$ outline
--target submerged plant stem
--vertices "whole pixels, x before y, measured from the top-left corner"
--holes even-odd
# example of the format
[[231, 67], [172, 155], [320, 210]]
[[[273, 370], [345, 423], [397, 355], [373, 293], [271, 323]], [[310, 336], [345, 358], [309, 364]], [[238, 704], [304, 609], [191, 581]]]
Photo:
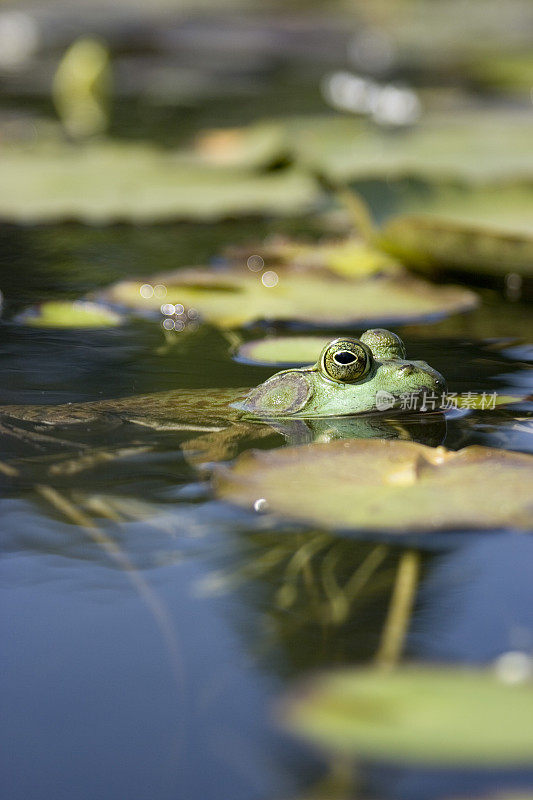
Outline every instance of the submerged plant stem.
[[358, 233], [366, 242], [371, 243], [375, 234], [375, 227], [367, 205], [359, 193], [345, 186], [338, 189], [337, 194], [339, 200], [348, 211]]
[[172, 670], [179, 692], [183, 691], [184, 674], [181, 654], [172, 620], [166, 607], [159, 599], [128, 557], [118, 546], [88, 515], [74, 505], [62, 494], [58, 490], [48, 485], [38, 484], [34, 486], [38, 494], [67, 519], [84, 530], [125, 573], [133, 586], [151, 613], [167, 647], [171, 663]]
[[407, 550], [401, 556], [391, 599], [379, 647], [375, 659], [377, 666], [384, 668], [391, 668], [397, 664], [402, 654], [418, 583], [420, 564], [420, 554], [413, 550]]

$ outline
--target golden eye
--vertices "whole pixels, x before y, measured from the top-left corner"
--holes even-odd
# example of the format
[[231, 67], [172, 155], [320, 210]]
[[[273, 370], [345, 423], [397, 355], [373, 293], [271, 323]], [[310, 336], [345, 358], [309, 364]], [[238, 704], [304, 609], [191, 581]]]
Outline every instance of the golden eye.
[[349, 383], [359, 381], [370, 371], [373, 361], [372, 354], [367, 345], [354, 338], [340, 338], [331, 342], [323, 349], [319, 361], [319, 367], [325, 376], [336, 381]]

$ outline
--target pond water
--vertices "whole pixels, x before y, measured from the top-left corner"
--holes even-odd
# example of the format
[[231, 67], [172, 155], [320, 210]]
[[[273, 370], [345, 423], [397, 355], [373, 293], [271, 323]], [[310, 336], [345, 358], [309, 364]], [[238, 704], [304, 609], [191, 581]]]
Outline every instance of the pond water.
[[[34, 441], [2, 435], [0, 461], [17, 466], [18, 475], [0, 471], [4, 558], [1, 565], [3, 668], [3, 796], [12, 800], [113, 799], [261, 800], [297, 797], [324, 772], [324, 761], [282, 733], [275, 720], [276, 699], [295, 678], [319, 667], [370, 662], [377, 646], [401, 549], [392, 545], [366, 587], [341, 608], [325, 577], [328, 569], [340, 587], [379, 545], [296, 528], [275, 529], [212, 498], [207, 481], [185, 459], [178, 446], [190, 433], [94, 424], [84, 435], [83, 448], [112, 451], [120, 457], [81, 471], [64, 464], [79, 451], [76, 433]], [[208, 327], [178, 336], [168, 347], [157, 323], [139, 320], [115, 329], [83, 332], [32, 329], [6, 321], [0, 328], [0, 404], [50, 404], [119, 397], [173, 388], [200, 389], [257, 385], [274, 371], [235, 362], [223, 336]], [[533, 651], [533, 540], [511, 532], [423, 540], [423, 575], [406, 649], [411, 659], [484, 665], [508, 650]], [[226, 244], [244, 243], [279, 228], [305, 232], [305, 224], [246, 221], [213, 225], [89, 228], [74, 225], [21, 229], [3, 225], [1, 275], [9, 312], [47, 297], [75, 297], [124, 276], [215, 260]], [[485, 289], [482, 310], [433, 325], [397, 328], [411, 351], [445, 374], [451, 391], [531, 392], [528, 308]], [[533, 788], [533, 771], [492, 772], [419, 770], [362, 763], [360, 780], [370, 796], [410, 800], [471, 795], [509, 788]], [[451, 415], [443, 442], [452, 449], [475, 443], [532, 453], [533, 441], [524, 403], [517, 411]], [[284, 437], [273, 434], [261, 446], [282, 447]], [[59, 495], [69, 503], [66, 511], [50, 500]], [[56, 495], [38, 491], [45, 483]], [[70, 508], [83, 515], [74, 523]]]

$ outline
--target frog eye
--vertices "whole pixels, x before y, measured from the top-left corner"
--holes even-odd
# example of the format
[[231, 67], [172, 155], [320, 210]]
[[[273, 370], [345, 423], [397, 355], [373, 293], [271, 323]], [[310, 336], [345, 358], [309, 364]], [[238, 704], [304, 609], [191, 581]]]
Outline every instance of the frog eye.
[[370, 329], [364, 332], [361, 337], [361, 341], [369, 347], [376, 358], [385, 360], [400, 359], [405, 359], [406, 355], [405, 347], [402, 340], [394, 333], [386, 329], [377, 328], [375, 329]]
[[372, 353], [367, 345], [354, 338], [340, 338], [330, 342], [323, 350], [318, 361], [321, 372], [327, 377], [336, 381], [349, 383], [358, 381], [366, 375], [371, 368], [373, 361]]

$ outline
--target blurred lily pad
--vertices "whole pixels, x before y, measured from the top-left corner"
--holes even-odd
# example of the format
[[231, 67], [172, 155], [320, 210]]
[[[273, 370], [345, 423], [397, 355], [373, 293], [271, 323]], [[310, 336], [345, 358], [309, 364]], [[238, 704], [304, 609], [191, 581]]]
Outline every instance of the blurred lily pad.
[[265, 263], [286, 265], [300, 269], [324, 269], [348, 277], [358, 278], [383, 273], [394, 275], [404, 272], [402, 265], [384, 251], [366, 243], [362, 239], [351, 238], [313, 243], [304, 243], [281, 237], [246, 249], [240, 248], [229, 248], [228, 255], [236, 260], [240, 258], [249, 256], [252, 251], [263, 259]]
[[530, 48], [525, 52], [497, 53], [486, 54], [485, 57], [474, 60], [469, 66], [469, 70], [476, 81], [481, 85], [506, 91], [529, 92], [533, 83], [533, 58]]
[[435, 286], [409, 275], [393, 276], [380, 275], [364, 280], [350, 280], [327, 273], [286, 270], [268, 270], [258, 273], [236, 268], [215, 270], [203, 268], [192, 268], [152, 277], [149, 281], [122, 281], [102, 293], [101, 298], [131, 309], [158, 311], [162, 304], [179, 304], [187, 308], [194, 308], [204, 320], [225, 327], [235, 327], [263, 320], [291, 322], [322, 327], [402, 322], [417, 319], [434, 319], [474, 307], [478, 301], [476, 295], [466, 289], [450, 286]]
[[527, 765], [533, 758], [533, 685], [531, 681], [515, 684], [507, 684], [494, 672], [487, 670], [420, 667], [414, 668], [404, 667], [389, 672], [373, 669], [348, 669], [319, 676], [300, 686], [288, 697], [282, 710], [284, 722], [292, 731], [333, 753], [405, 762], [455, 766]]
[[513, 272], [529, 276], [533, 275], [533, 186], [502, 186], [473, 190], [442, 190], [426, 200], [423, 209], [415, 209], [414, 213], [393, 218], [386, 224], [380, 236], [380, 244], [390, 252], [409, 263], [497, 275], [505, 275]]
[[388, 180], [405, 177], [444, 181], [455, 179], [486, 182], [507, 179], [527, 180], [533, 178], [533, 122], [531, 115], [486, 111], [456, 113], [453, 117], [437, 114], [429, 115], [415, 128], [402, 133], [376, 129], [360, 120], [347, 117], [330, 117], [299, 119], [289, 123], [291, 149], [297, 163], [334, 181], [343, 183], [354, 180], [382, 178]]
[[268, 452], [251, 452], [239, 457], [234, 466], [217, 472], [216, 486], [219, 497], [247, 508], [254, 508], [258, 500], [275, 515], [330, 529], [347, 530], [385, 530], [401, 534], [413, 531], [426, 532], [456, 529], [532, 528], [533, 524], [530, 487], [533, 479], [533, 456], [477, 446], [468, 447], [456, 452], [403, 441], [367, 440], [350, 440], [319, 443]]
[[280, 161], [286, 153], [286, 139], [285, 132], [282, 126], [275, 122], [261, 122], [244, 127], [213, 129], [203, 131], [197, 136], [193, 153], [200, 162], [216, 166], [252, 169], [268, 167]]
[[97, 328], [117, 326], [123, 322], [123, 316], [101, 304], [85, 301], [50, 301], [45, 302], [34, 308], [26, 310], [16, 318], [17, 322], [33, 327], [50, 328]]
[[322, 175], [334, 182], [344, 184], [348, 181], [370, 179], [392, 180], [404, 177], [412, 177], [430, 181], [459, 180], [477, 182], [533, 179], [533, 153], [529, 144], [533, 138], [533, 121], [528, 113], [497, 110], [458, 111], [454, 114], [430, 113], [414, 128], [401, 132], [381, 129], [357, 117], [336, 115], [308, 116], [257, 123], [241, 128], [207, 132], [197, 140], [196, 150], [191, 154], [207, 163], [222, 166], [264, 166], [278, 159], [288, 158], [302, 168]]
[[0, 173], [3, 190], [0, 199], [0, 218], [26, 222], [46, 222], [61, 219], [74, 219], [92, 223], [102, 223], [118, 220], [153, 222], [180, 218], [208, 220], [237, 215], [263, 214], [286, 215], [307, 212], [318, 198], [318, 191], [315, 180], [294, 168], [256, 175], [245, 170], [188, 163], [181, 154], [156, 148], [147, 144], [113, 143], [107, 142], [82, 145], [54, 143], [48, 146], [21, 147], [13, 146], [3, 152]]
[[283, 337], [281, 336], [250, 341], [240, 346], [237, 351], [236, 356], [237, 360], [247, 363], [268, 366], [272, 365], [288, 367], [312, 364], [316, 362], [318, 355], [326, 344], [331, 341], [331, 337], [307, 336]]
[[370, 23], [370, 37], [364, 28], [355, 40], [352, 51], [358, 65], [363, 69], [371, 67], [375, 58], [379, 59], [367, 42], [374, 43], [373, 35], [388, 50], [390, 62], [399, 64], [410, 73], [422, 74], [427, 84], [428, 74], [442, 78], [442, 74], [451, 73], [456, 82], [460, 76], [469, 80], [469, 66], [473, 57], [498, 58], [499, 53], [512, 52], [518, 48], [528, 50], [530, 46], [533, 21], [533, 10], [528, 0], [510, 0], [504, 6], [496, 0], [484, 0], [482, 14], [479, 6], [460, 0], [449, 0], [446, 4], [430, 2], [415, 3], [386, 0], [380, 4], [379, 22], [363, 4]]

